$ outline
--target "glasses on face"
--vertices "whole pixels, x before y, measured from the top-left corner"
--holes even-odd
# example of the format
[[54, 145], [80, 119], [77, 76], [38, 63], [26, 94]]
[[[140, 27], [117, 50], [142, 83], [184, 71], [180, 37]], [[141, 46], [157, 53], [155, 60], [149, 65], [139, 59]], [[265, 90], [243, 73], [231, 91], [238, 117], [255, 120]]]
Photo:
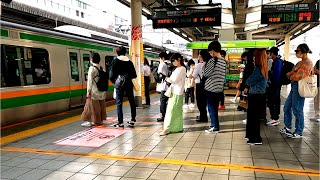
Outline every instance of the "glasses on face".
[[302, 50], [295, 50], [295, 53], [297, 53], [301, 51]]

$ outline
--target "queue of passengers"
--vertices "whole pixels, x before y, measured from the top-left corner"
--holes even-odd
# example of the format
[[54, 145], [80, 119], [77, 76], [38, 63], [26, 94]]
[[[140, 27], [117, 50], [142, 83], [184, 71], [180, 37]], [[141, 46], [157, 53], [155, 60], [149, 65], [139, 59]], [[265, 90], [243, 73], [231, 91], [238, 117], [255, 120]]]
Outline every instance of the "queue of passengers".
[[[181, 54], [175, 53], [169, 59], [167, 54], [163, 52], [159, 54], [160, 62], [157, 71], [161, 78], [161, 82], [157, 84], [157, 91], [160, 92], [160, 109], [161, 117], [156, 120], [160, 122], [164, 120], [164, 125], [163, 130], [160, 134], [161, 136], [183, 131], [183, 96], [185, 93], [185, 105], [191, 97], [191, 107], [195, 108], [194, 92], [195, 90], [197, 105], [200, 115], [196, 117], [196, 122], [208, 122], [207, 109], [211, 122], [211, 126], [204, 132], [208, 133], [219, 132], [220, 126], [218, 112], [220, 101], [224, 101], [224, 96], [223, 92], [226, 76], [226, 69], [227, 63], [224, 57], [225, 55], [221, 48], [221, 44], [217, 41], [214, 41], [209, 44], [208, 49], [200, 51], [197, 64], [190, 60], [187, 64], [189, 68], [185, 68], [185, 62]], [[260, 120], [266, 120], [266, 110], [267, 104], [270, 111], [271, 120], [267, 121], [267, 126], [276, 126], [280, 124], [279, 116], [280, 112], [281, 74], [284, 71], [283, 62], [278, 54], [279, 49], [273, 46], [267, 53], [267, 49], [250, 49], [246, 55], [246, 62], [241, 81], [238, 89], [248, 95], [248, 103], [246, 127], [246, 135], [245, 137], [249, 145], [257, 145], [262, 144], [262, 139], [260, 135]], [[306, 44], [300, 44], [295, 51], [296, 57], [302, 59], [286, 75], [291, 82], [291, 90], [286, 100], [284, 108], [284, 128], [279, 132], [286, 135], [290, 138], [301, 138], [304, 127], [304, 115], [303, 111], [305, 98], [299, 95], [298, 90], [298, 81], [310, 75], [313, 65], [307, 54], [312, 52]], [[133, 64], [126, 55], [126, 50], [123, 46], [117, 50], [118, 56], [112, 63], [110, 70], [110, 79], [115, 88], [118, 119], [118, 122], [112, 126], [117, 127], [124, 127], [122, 106], [124, 94], [128, 97], [131, 109], [131, 120], [127, 122], [129, 126], [133, 127], [136, 121], [136, 106], [133, 95], [133, 86], [132, 79], [137, 77]], [[86, 121], [81, 125], [85, 126], [101, 125], [106, 118], [105, 105], [106, 92], [100, 91], [97, 85], [101, 68], [99, 64], [100, 60], [99, 54], [93, 53], [90, 59], [92, 66], [89, 67], [87, 86], [87, 101], [84, 112], [82, 114], [82, 119]], [[143, 69], [147, 86], [150, 82], [151, 69], [146, 59]], [[315, 118], [319, 120], [319, 93], [314, 99]], [[319, 60], [314, 68], [314, 73], [319, 77]], [[296, 119], [294, 132], [292, 130], [292, 110]], [[146, 92], [146, 105], [150, 105], [150, 101], [149, 92]], [[272, 59], [271, 67], [269, 61], [267, 60]], [[319, 91], [319, 81], [317, 85]]]

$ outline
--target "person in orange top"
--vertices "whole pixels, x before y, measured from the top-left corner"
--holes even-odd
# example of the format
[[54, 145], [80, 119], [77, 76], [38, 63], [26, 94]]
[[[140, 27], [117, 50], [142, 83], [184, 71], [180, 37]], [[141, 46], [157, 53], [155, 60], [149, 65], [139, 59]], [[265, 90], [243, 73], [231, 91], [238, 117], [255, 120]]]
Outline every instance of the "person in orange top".
[[[305, 98], [300, 96], [298, 92], [298, 81], [310, 75], [313, 66], [312, 61], [308, 58], [307, 54], [312, 53], [307, 44], [300, 44], [295, 51], [296, 53], [296, 57], [302, 59], [294, 67], [291, 72], [287, 73], [287, 77], [291, 80], [291, 90], [289, 96], [288, 96], [284, 106], [284, 121], [285, 127], [279, 131], [280, 133], [285, 134], [290, 138], [302, 138], [302, 134], [304, 127], [304, 115], [303, 110], [304, 106]], [[292, 110], [296, 120], [295, 125], [295, 129], [294, 133], [291, 132], [292, 124]]]

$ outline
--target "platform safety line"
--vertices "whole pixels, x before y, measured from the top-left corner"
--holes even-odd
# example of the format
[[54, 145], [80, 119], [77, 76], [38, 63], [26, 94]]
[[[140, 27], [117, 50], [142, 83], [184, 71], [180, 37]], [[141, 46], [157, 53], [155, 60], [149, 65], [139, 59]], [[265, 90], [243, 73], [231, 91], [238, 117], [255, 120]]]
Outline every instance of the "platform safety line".
[[36, 153], [41, 154], [56, 155], [77, 156], [93, 158], [108, 159], [114, 160], [129, 161], [137, 162], [152, 163], [159, 163], [177, 165], [190, 166], [210, 168], [228, 169], [233, 170], [251, 171], [278, 174], [286, 174], [304, 176], [315, 176], [320, 177], [320, 171], [314, 170], [302, 170], [298, 169], [280, 168], [276, 168], [264, 166], [252, 166], [232, 164], [227, 164], [215, 163], [195, 161], [183, 160], [168, 159], [152, 158], [136, 157], [132, 157], [117, 155], [104, 154], [94, 153], [89, 153], [71, 152], [51, 150], [34, 149], [30, 148], [5, 147], [0, 149], [1, 151], [12, 152]]

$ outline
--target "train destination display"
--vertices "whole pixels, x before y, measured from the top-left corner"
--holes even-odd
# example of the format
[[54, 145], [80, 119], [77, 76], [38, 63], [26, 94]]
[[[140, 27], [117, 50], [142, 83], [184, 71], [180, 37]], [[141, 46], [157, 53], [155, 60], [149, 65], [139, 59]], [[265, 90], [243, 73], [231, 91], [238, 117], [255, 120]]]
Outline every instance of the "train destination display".
[[198, 9], [176, 10], [158, 10], [154, 11], [151, 18], [153, 22], [153, 27], [154, 29], [161, 28], [175, 28], [190, 27], [211, 26], [221, 26], [221, 7], [211, 7], [213, 8], [202, 9]]
[[303, 23], [310, 22], [319, 22], [319, 2], [313, 2], [315, 3], [310, 3], [290, 4], [268, 5], [264, 5], [262, 6], [261, 17], [261, 24], [267, 24], [288, 23], [292, 23], [299, 22]]

